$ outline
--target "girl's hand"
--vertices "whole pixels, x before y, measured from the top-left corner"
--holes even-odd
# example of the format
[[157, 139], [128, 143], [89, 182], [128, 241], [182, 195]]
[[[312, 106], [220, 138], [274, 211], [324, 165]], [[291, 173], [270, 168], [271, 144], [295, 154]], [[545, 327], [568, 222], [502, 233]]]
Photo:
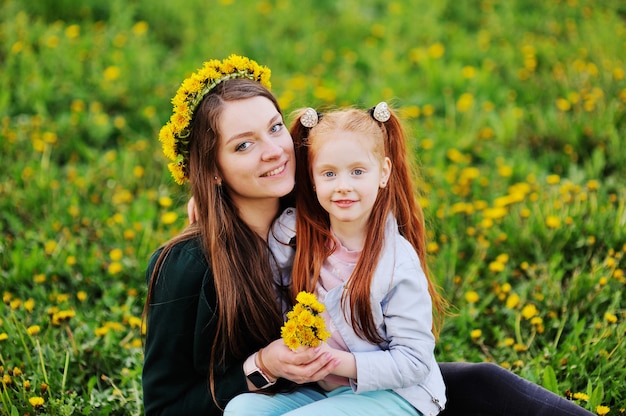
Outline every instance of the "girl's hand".
[[288, 379], [296, 383], [300, 384], [322, 380], [328, 375], [340, 364], [340, 360], [333, 357], [332, 353], [324, 348], [320, 347], [313, 348], [309, 347], [302, 347], [295, 352], [288, 348], [284, 343], [282, 339], [278, 339], [263, 349], [263, 361], [269, 372], [276, 376]]

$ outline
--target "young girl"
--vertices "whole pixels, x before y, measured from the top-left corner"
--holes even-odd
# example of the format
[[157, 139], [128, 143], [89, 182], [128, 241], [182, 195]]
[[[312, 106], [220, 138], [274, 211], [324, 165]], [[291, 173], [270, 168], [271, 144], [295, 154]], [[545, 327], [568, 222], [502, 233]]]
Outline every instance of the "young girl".
[[[310, 108], [296, 120], [291, 130], [296, 146], [297, 175], [297, 240], [307, 244], [297, 244], [292, 280], [293, 294], [303, 290], [315, 292], [326, 307], [324, 316], [332, 336], [322, 348], [340, 362], [330, 375], [317, 384], [332, 397], [298, 404], [290, 415], [318, 414], [327, 409], [340, 409], [362, 415], [386, 413], [397, 415], [438, 414], [446, 403], [444, 382], [434, 357], [433, 302], [437, 313], [443, 312], [444, 303], [428, 278], [425, 259], [423, 215], [416, 198], [401, 124], [384, 102], [368, 112], [354, 109], [336, 111], [320, 116]], [[241, 407], [253, 409], [260, 414], [283, 414], [267, 412], [254, 402], [283, 401], [286, 394], [267, 399], [253, 396], [232, 414], [241, 414]], [[375, 394], [377, 407], [362, 399], [362, 393]], [[245, 399], [236, 398], [226, 409], [227, 414]]]

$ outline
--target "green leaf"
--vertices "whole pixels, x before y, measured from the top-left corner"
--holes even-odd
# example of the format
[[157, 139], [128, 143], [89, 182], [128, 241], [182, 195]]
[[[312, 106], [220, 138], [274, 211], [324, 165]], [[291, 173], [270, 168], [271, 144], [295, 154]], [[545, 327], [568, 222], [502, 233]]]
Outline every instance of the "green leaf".
[[554, 393], [558, 393], [558, 384], [555, 372], [551, 366], [546, 366], [544, 370], [543, 377], [543, 387], [549, 390]]
[[598, 406], [602, 404], [602, 401], [604, 397], [604, 386], [601, 380], [598, 380], [596, 386], [593, 390], [590, 396], [589, 401], [590, 408], [594, 409]]

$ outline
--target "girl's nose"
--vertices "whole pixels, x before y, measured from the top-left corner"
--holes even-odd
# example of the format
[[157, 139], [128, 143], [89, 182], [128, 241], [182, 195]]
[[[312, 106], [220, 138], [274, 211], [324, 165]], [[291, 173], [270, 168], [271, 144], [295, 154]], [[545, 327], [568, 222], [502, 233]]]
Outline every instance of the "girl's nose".
[[349, 178], [347, 178], [343, 175], [339, 175], [337, 179], [336, 186], [336, 191], [339, 192], [346, 193], [344, 192], [348, 192], [353, 189], [352, 188]]

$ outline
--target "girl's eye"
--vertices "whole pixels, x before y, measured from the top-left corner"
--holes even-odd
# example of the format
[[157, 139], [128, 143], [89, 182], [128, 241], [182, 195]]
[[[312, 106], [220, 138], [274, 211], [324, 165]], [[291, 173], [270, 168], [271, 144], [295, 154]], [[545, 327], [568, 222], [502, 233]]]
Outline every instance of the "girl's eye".
[[328, 171], [322, 173], [322, 176], [325, 177], [329, 178], [334, 176], [334, 172]]
[[244, 142], [236, 146], [235, 151], [241, 151], [246, 150], [249, 146], [250, 148], [251, 142]]
[[354, 175], [361, 175], [365, 172], [361, 169], [355, 169], [353, 172]]

